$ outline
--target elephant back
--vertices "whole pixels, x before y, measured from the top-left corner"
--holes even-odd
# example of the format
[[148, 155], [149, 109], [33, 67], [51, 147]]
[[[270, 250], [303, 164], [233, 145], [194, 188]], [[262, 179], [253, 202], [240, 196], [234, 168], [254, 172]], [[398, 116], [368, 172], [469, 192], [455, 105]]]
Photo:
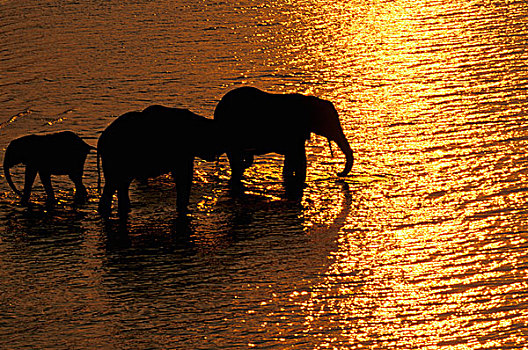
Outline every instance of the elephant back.
[[[103, 131], [98, 143], [98, 151], [103, 159], [103, 163], [110, 162], [129, 169], [131, 173], [145, 171], [142, 169], [149, 169], [147, 174], [138, 175], [148, 175], [165, 172], [173, 168], [173, 163], [177, 162], [181, 157], [200, 155], [201, 150], [205, 148], [202, 144], [206, 138], [204, 135], [208, 135], [213, 121], [198, 115], [186, 109], [173, 108], [155, 105], [148, 107], [140, 112], [132, 112], [126, 113], [115, 120]], [[134, 164], [142, 164], [141, 169]]]
[[310, 105], [306, 102], [311, 98], [298, 94], [277, 94], [265, 92], [253, 87], [242, 87], [230, 91], [219, 101], [214, 113], [214, 120], [219, 122], [221, 128], [232, 148], [254, 149], [264, 153], [288, 148], [292, 144], [309, 137], [308, 113]]

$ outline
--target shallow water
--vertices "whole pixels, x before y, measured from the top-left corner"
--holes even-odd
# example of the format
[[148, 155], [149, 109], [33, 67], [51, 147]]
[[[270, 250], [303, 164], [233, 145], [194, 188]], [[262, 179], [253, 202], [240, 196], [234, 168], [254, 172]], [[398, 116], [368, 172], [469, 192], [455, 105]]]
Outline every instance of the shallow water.
[[[22, 208], [4, 181], [0, 181], [0, 348], [210, 349], [223, 348], [413, 348], [480, 349], [523, 348], [528, 339], [527, 172], [528, 114], [528, 5], [521, 1], [275, 1], [128, 1], [112, 2], [51, 0], [42, 2], [0, 0], [0, 148], [4, 149], [11, 139], [29, 133], [74, 130], [94, 146], [101, 131], [118, 115], [156, 103], [186, 108], [210, 118], [218, 99], [235, 86], [252, 85], [271, 91], [309, 93], [335, 102], [356, 157], [353, 174], [341, 182], [334, 177], [345, 161], [339, 153], [333, 159], [325, 139], [314, 136], [308, 144], [308, 185], [300, 202], [287, 199], [280, 181], [281, 156], [259, 157], [247, 175], [247, 195], [233, 199], [226, 186], [229, 172], [225, 156], [218, 165], [197, 161], [191, 202], [192, 218], [188, 223], [176, 219], [174, 186], [167, 176], [152, 181], [148, 186], [132, 185], [133, 206], [127, 235], [120, 234], [116, 222], [102, 223], [97, 214], [97, 174], [94, 154], [87, 159], [85, 181], [91, 195], [89, 203], [79, 208], [72, 206], [72, 186], [65, 177], [53, 179], [60, 203], [53, 211], [45, 210], [43, 189], [37, 180], [30, 209]], [[21, 187], [23, 169], [15, 169], [15, 178]]]

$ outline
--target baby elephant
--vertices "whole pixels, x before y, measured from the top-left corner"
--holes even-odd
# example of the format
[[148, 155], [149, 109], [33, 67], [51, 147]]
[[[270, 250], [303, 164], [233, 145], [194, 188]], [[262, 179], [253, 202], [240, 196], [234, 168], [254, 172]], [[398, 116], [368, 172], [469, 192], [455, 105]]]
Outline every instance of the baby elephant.
[[[13, 140], [6, 148], [3, 165], [5, 177], [9, 185], [15, 193], [21, 196], [21, 203], [25, 205], [29, 202], [32, 186], [38, 172], [47, 195], [47, 204], [52, 205], [56, 202], [51, 182], [51, 175], [68, 175], [75, 185], [75, 203], [83, 203], [87, 197], [87, 192], [82, 180], [84, 165], [87, 155], [93, 147], [84, 142], [81, 138], [71, 131], [65, 131], [46, 135], [28, 135]], [[23, 192], [19, 191], [13, 183], [10, 172], [10, 168], [21, 163], [25, 165], [25, 180]]]
[[186, 214], [188, 205], [193, 175], [193, 161], [196, 156], [208, 161], [214, 161], [222, 152], [219, 141], [221, 134], [217, 129], [215, 121], [206, 118], [195, 114], [185, 109], [172, 108], [153, 105], [140, 112], [129, 112], [117, 118], [103, 131], [98, 141], [98, 158], [101, 158], [105, 184], [99, 203], [99, 213], [105, 218], [110, 216], [113, 195], [117, 190], [118, 204], [118, 215], [121, 220], [126, 220], [130, 209], [129, 186], [133, 179], [143, 180], [170, 172], [176, 182], [177, 200], [177, 209], [180, 214]]

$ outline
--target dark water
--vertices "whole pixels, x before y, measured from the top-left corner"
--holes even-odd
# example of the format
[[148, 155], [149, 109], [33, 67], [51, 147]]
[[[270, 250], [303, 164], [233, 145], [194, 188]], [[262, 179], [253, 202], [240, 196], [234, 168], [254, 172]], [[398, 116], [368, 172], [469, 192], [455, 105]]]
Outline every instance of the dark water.
[[[262, 156], [248, 174], [248, 195], [232, 199], [227, 188], [229, 171], [225, 157], [218, 165], [197, 161], [191, 205], [193, 215], [189, 225], [176, 220], [174, 187], [169, 177], [158, 178], [147, 187], [133, 185], [131, 197], [133, 203], [128, 236], [118, 236], [115, 222], [105, 225], [96, 214], [97, 201], [95, 155], [88, 156], [85, 178], [91, 197], [88, 204], [78, 209], [71, 205], [73, 188], [66, 178], [53, 179], [60, 203], [54, 211], [45, 210], [43, 189], [37, 181], [31, 210], [20, 207], [4, 181], [0, 181], [0, 348], [107, 349], [327, 348], [412, 349], [524, 349], [528, 339], [528, 155], [528, 5], [522, 1], [225, 1], [50, 1], [0, 0], [0, 146], [3, 150], [11, 139], [29, 133], [74, 130], [95, 146], [99, 134], [116, 115], [156, 103], [187, 108], [210, 118], [220, 97], [235, 86], [252, 85], [271, 91], [313, 94], [334, 101], [357, 159], [351, 176], [340, 182], [334, 177], [345, 161], [341, 155], [332, 158], [325, 140], [315, 136], [307, 145], [309, 164], [308, 186], [301, 201], [286, 200], [280, 180], [281, 156]], [[16, 170], [16, 181], [22, 185], [22, 169]]]

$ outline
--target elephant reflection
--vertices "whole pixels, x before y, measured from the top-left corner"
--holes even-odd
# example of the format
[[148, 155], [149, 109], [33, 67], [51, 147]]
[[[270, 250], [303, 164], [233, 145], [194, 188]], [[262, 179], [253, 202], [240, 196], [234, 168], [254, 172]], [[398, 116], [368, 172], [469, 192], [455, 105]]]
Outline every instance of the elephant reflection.
[[[28, 204], [33, 183], [38, 173], [45, 189], [47, 196], [47, 202], [50, 206], [56, 202], [51, 182], [51, 175], [68, 175], [75, 185], [75, 202], [84, 202], [87, 197], [87, 192], [82, 180], [84, 165], [87, 155], [93, 147], [84, 142], [81, 138], [71, 131], [65, 131], [52, 134], [42, 135], [27, 135], [14, 140], [7, 146], [4, 157], [3, 167], [6, 180], [15, 193], [21, 196], [21, 204]], [[25, 174], [25, 182], [23, 192], [18, 191], [11, 178], [10, 168], [18, 164], [26, 165]]]
[[129, 185], [134, 178], [143, 181], [148, 178], [171, 172], [176, 183], [177, 199], [177, 209], [179, 214], [186, 214], [188, 205], [193, 175], [193, 161], [196, 156], [208, 161], [213, 161], [222, 153], [215, 121], [206, 118], [195, 114], [186, 109], [170, 108], [156, 105], [151, 106], [140, 112], [129, 112], [119, 117], [108, 126], [102, 133], [98, 141], [98, 155], [101, 159], [105, 182], [103, 192], [100, 198], [98, 210], [101, 215], [106, 218], [110, 216], [113, 195], [117, 190], [118, 204], [118, 214], [121, 219], [126, 219], [130, 210]]
[[284, 155], [283, 177], [285, 182], [294, 185], [301, 186], [305, 183], [307, 162], [305, 151], [305, 141], [309, 139], [311, 132], [326, 137], [329, 141], [334, 141], [345, 155], [346, 161], [344, 169], [338, 176], [346, 176], [351, 170], [354, 158], [352, 150], [344, 134], [337, 111], [331, 102], [316, 97], [297, 94], [276, 94], [268, 93], [252, 87], [241, 87], [230, 91], [219, 101], [214, 113], [214, 119], [220, 123], [227, 137], [227, 154], [231, 169], [231, 184], [235, 185], [240, 184], [244, 171], [252, 164], [254, 155], [269, 153], [273, 152]]

